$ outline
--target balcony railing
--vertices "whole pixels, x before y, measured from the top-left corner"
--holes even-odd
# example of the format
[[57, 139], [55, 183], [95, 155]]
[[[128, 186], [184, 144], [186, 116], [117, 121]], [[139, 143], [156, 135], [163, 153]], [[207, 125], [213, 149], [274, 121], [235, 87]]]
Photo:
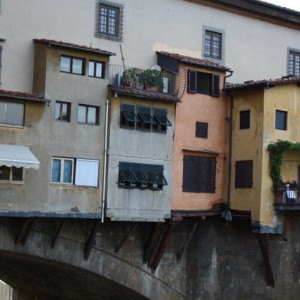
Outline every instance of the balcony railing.
[[157, 69], [142, 69], [129, 67], [125, 67], [118, 65], [114, 65], [110, 64], [109, 67], [109, 81], [111, 85], [121, 86], [144, 90], [172, 95], [176, 96], [176, 75]]
[[300, 189], [299, 185], [296, 185], [292, 187], [286, 186], [274, 189], [275, 196], [275, 200], [274, 204], [276, 209], [279, 210], [300, 210]]

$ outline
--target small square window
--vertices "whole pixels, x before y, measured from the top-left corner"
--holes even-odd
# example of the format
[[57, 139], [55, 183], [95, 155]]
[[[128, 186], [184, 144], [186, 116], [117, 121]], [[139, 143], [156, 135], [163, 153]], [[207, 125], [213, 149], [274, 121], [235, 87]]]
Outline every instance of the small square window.
[[275, 128], [281, 130], [287, 130], [287, 113], [286, 111], [276, 110], [275, 121]]
[[99, 107], [95, 106], [83, 105], [79, 105], [78, 108], [78, 122], [84, 124], [95, 125], [99, 125]]
[[23, 126], [24, 124], [24, 104], [22, 103], [17, 103], [0, 101], [0, 124], [16, 126]]
[[207, 140], [208, 136], [208, 123], [200, 122], [196, 122], [196, 129], [195, 136], [201, 138], [206, 138]]
[[243, 129], [249, 129], [250, 127], [250, 110], [245, 110], [247, 111], [240, 111], [240, 127], [241, 131]]
[[60, 71], [62, 72], [75, 74], [80, 75], [84, 75], [84, 59], [80, 58], [64, 56], [61, 56], [60, 63]]
[[93, 61], [89, 61], [89, 65], [88, 74], [90, 77], [103, 78], [104, 78], [104, 74], [105, 64], [102, 62]]
[[55, 108], [55, 120], [65, 121], [66, 122], [70, 122], [70, 115], [71, 107], [71, 103], [59, 101], [56, 101]]
[[118, 41], [122, 41], [122, 21], [123, 7], [122, 5], [98, 0], [97, 4], [96, 21], [96, 31], [95, 33], [96, 37], [109, 39]]

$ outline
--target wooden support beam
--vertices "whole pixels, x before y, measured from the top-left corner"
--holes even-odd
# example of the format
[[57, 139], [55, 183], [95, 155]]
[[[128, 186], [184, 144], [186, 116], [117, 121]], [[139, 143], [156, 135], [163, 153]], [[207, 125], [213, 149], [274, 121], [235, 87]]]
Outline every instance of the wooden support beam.
[[60, 233], [65, 223], [66, 219], [64, 217], [60, 222], [59, 226], [52, 240], [51, 244], [51, 248], [53, 249], [56, 243]]
[[267, 234], [257, 234], [257, 237], [262, 255], [265, 268], [265, 272], [266, 282], [267, 286], [274, 287], [275, 287], [275, 282], [271, 266], [269, 256], [269, 235]]
[[143, 261], [144, 263], [148, 263], [151, 257], [151, 253], [152, 253], [155, 246], [159, 237], [159, 233], [161, 232], [161, 223], [156, 223], [153, 227], [148, 238], [144, 248]]
[[28, 238], [30, 233], [33, 228], [36, 221], [36, 218], [26, 218], [23, 223], [17, 236], [16, 235], [15, 244], [18, 244], [25, 245], [26, 242]]
[[93, 244], [94, 246], [96, 234], [97, 233], [100, 222], [101, 221], [97, 220], [94, 223], [94, 224], [88, 239], [87, 240], [85, 244], [84, 251], [84, 260], [88, 260]]
[[197, 227], [199, 223], [200, 222], [195, 222], [193, 227], [186, 240], [184, 244], [181, 249], [177, 252], [176, 257], [177, 261], [180, 262], [183, 254], [184, 254], [192, 238]]
[[159, 246], [155, 254], [149, 262], [149, 267], [150, 267], [152, 272], [155, 272], [164, 253], [168, 246], [171, 239], [171, 237], [175, 227], [175, 224], [173, 223], [171, 224], [166, 224], [165, 229], [162, 235], [162, 237], [159, 243]]
[[119, 251], [130, 235], [136, 228], [138, 224], [136, 221], [135, 223], [133, 223], [129, 230], [124, 236], [118, 245], [115, 246], [115, 252], [118, 253], [119, 253]]

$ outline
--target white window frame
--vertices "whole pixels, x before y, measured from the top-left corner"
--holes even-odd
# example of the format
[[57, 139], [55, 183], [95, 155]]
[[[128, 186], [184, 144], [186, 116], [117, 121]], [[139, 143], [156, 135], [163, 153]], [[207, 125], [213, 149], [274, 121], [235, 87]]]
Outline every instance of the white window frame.
[[[51, 164], [51, 183], [54, 184], [72, 185], [74, 184], [74, 159], [70, 158], [52, 157]], [[71, 161], [72, 163], [71, 181], [72, 182], [65, 182], [63, 181], [64, 175], [64, 165], [65, 161]], [[59, 181], [52, 181], [53, 177], [53, 161], [55, 160], [59, 160], [61, 161], [60, 166], [60, 176]]]
[[[290, 76], [300, 76], [300, 50], [298, 49], [288, 47], [287, 56], [287, 75]], [[291, 59], [290, 55], [294, 55], [294, 60], [296, 56], [298, 57], [298, 61], [292, 60]], [[293, 63], [292, 68], [290, 66], [290, 63]], [[291, 71], [291, 69], [293, 69], [293, 72], [289, 72]], [[296, 70], [297, 68], [297, 72]]]

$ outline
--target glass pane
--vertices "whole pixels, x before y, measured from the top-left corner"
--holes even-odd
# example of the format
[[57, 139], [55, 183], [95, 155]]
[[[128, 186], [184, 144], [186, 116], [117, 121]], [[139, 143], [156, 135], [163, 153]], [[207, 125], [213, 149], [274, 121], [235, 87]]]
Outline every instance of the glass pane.
[[65, 72], [70, 72], [71, 59], [67, 57], [61, 57], [60, 64], [60, 71]]
[[5, 104], [4, 102], [0, 102], [0, 124], [4, 124], [5, 123], [4, 119], [5, 109]]
[[61, 160], [57, 159], [53, 159], [52, 164], [52, 177], [51, 181], [54, 182], [60, 182], [60, 180], [61, 174], [60, 176], [61, 168]]
[[91, 61], [89, 61], [89, 65], [88, 74], [90, 76], [95, 76], [94, 71], [95, 63]]
[[23, 104], [15, 103], [7, 103], [6, 120], [6, 124], [14, 125], [19, 126], [23, 126], [24, 107], [24, 105]]
[[86, 123], [91, 124], [96, 124], [96, 108], [93, 107], [89, 107], [88, 110], [88, 122]]
[[21, 168], [12, 167], [12, 181], [23, 181], [23, 170], [22, 166]]
[[73, 59], [72, 72], [72, 73], [79, 74], [83, 74], [82, 69], [83, 71], [83, 60], [81, 59]]
[[94, 76], [99, 77], [101, 78], [102, 76], [102, 63], [96, 63], [96, 75]]
[[72, 160], [64, 160], [64, 170], [63, 183], [72, 183]]
[[10, 178], [10, 168], [6, 166], [0, 166], [0, 180], [3, 180], [8, 181]]
[[78, 106], [78, 122], [81, 123], [86, 123], [86, 107], [84, 106]]
[[67, 121], [68, 121], [69, 117], [68, 119], [68, 104], [64, 103], [62, 104], [61, 119]]

